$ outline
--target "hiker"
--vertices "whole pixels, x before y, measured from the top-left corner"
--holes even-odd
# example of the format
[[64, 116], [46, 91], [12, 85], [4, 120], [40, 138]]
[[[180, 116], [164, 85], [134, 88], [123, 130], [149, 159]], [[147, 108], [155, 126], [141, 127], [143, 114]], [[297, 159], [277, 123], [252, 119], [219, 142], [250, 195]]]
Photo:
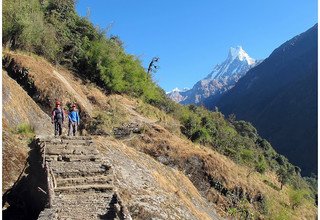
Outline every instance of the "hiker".
[[73, 104], [68, 116], [69, 120], [69, 127], [68, 136], [72, 135], [75, 136], [76, 136], [77, 129], [79, 125], [80, 121], [80, 119], [78, 111], [75, 104]]
[[52, 114], [52, 125], [54, 122], [54, 134], [55, 136], [60, 135], [58, 136], [62, 135], [62, 127], [64, 120], [64, 113], [63, 109], [62, 109], [59, 101], [56, 102], [56, 107], [53, 109]]

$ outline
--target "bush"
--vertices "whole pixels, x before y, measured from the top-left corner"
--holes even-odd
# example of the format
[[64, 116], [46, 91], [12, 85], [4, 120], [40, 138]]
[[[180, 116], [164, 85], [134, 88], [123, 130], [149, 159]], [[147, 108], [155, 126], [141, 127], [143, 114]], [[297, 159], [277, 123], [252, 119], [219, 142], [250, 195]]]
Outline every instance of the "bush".
[[318, 180], [317, 176], [314, 175], [310, 177], [304, 177], [304, 178], [312, 192], [315, 194], [317, 194], [318, 190]]
[[241, 150], [240, 154], [242, 162], [249, 164], [253, 162], [254, 158], [254, 152], [252, 150], [246, 149], [242, 149], [244, 150]]
[[256, 144], [257, 142], [257, 145], [265, 151], [268, 152], [271, 148], [272, 150], [272, 147], [270, 143], [266, 140], [261, 138], [258, 138]]
[[256, 171], [262, 174], [265, 173], [265, 172], [267, 168], [267, 164], [265, 158], [261, 155], [260, 154], [258, 161], [257, 160], [256, 165], [255, 167]]
[[16, 129], [16, 133], [18, 134], [27, 135], [34, 135], [34, 130], [31, 125], [26, 123], [21, 123], [23, 124], [19, 124]]
[[289, 220], [291, 219], [291, 215], [289, 211], [285, 208], [283, 208], [275, 214], [274, 219], [277, 220]]
[[252, 125], [250, 122], [242, 121], [234, 121], [233, 124], [240, 135], [245, 136], [243, 137], [248, 137], [256, 141], [258, 137], [257, 131]]
[[200, 128], [195, 131], [194, 132], [191, 137], [191, 140], [195, 142], [202, 143], [200, 144], [205, 144], [210, 142], [210, 136], [208, 132], [205, 128]]
[[289, 198], [291, 207], [293, 210], [302, 204], [305, 199], [305, 196], [307, 196], [307, 191], [303, 190], [297, 190], [291, 189], [289, 193]]

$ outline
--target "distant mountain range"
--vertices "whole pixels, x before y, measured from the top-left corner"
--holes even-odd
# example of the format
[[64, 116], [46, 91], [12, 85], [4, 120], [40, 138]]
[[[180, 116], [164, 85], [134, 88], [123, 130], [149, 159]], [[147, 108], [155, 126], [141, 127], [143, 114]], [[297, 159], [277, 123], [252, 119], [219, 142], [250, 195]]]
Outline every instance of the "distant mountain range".
[[235, 113], [238, 119], [242, 119], [252, 122], [262, 136], [270, 141], [275, 148], [282, 154], [286, 155], [290, 161], [302, 168], [302, 174], [308, 175], [312, 172], [317, 174], [317, 88], [318, 58], [317, 54], [318, 48], [317, 42], [318, 26], [317, 24], [307, 31], [289, 40], [273, 51], [271, 55], [260, 64], [248, 71], [246, 75], [239, 80], [234, 87], [221, 96], [218, 100], [211, 97], [205, 100], [204, 104], [208, 109], [214, 109], [216, 105], [225, 115]]
[[206, 77], [195, 84], [192, 89], [187, 89], [181, 90], [177, 89], [177, 88], [167, 94], [171, 99], [179, 103], [184, 104], [201, 104], [203, 100], [209, 97], [218, 97], [233, 87], [238, 80], [246, 74], [248, 70], [260, 63], [262, 61], [257, 61], [249, 56], [242, 48], [243, 47], [239, 46], [235, 48], [230, 48], [228, 56], [226, 60], [220, 64], [216, 65], [211, 73]]

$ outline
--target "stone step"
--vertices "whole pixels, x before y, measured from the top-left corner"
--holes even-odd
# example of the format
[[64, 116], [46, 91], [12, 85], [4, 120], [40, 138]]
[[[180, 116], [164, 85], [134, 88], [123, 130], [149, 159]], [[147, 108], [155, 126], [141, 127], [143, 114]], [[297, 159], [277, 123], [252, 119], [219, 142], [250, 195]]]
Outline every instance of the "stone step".
[[112, 190], [113, 190], [113, 186], [109, 184], [90, 184], [88, 185], [84, 185], [70, 186], [56, 187], [54, 190], [54, 192], [58, 194], [62, 193], [83, 192], [91, 191], [106, 192]]
[[88, 184], [112, 184], [113, 180], [113, 178], [110, 174], [109, 176], [102, 175], [98, 176], [85, 177], [71, 178], [62, 178], [64, 179], [59, 178], [55, 181], [57, 181], [57, 185], [58, 187], [63, 186], [77, 185]]
[[48, 144], [50, 145], [46, 145], [46, 153], [51, 154], [49, 153], [53, 154], [58, 151], [68, 150], [71, 154], [74, 151], [80, 151], [78, 150], [85, 151], [96, 151], [98, 152], [95, 145], [92, 145], [94, 144], [88, 146], [78, 145], [54, 144]]
[[106, 219], [110, 220], [115, 219], [120, 219], [116, 217], [115, 210], [109, 207], [99, 207], [99, 209], [85, 209], [87, 210], [79, 209], [59, 208], [51, 207], [53, 208], [43, 210], [40, 214], [38, 218], [40, 220], [76, 220], [83, 219], [87, 220]]
[[82, 155], [80, 154], [89, 155], [87, 154], [95, 155], [99, 154], [99, 152], [96, 148], [95, 146], [85, 146], [85, 147], [77, 145], [55, 145], [48, 145], [50, 146], [46, 146], [46, 150], [45, 151], [46, 155], [54, 155], [69, 154], [73, 154]]
[[106, 201], [98, 202], [91, 202], [93, 201], [82, 202], [74, 203], [76, 202], [63, 201], [58, 204], [58, 203], [53, 205], [52, 207], [56, 209], [65, 209], [66, 207], [71, 208], [74, 210], [78, 209], [79, 210], [83, 212], [84, 211], [90, 209], [106, 210], [107, 209], [109, 205], [111, 200], [104, 200]]
[[49, 164], [56, 178], [66, 178], [83, 177], [92, 176], [103, 175], [107, 175], [111, 174], [111, 166], [110, 166], [106, 164], [101, 164], [101, 162], [91, 162], [87, 161], [79, 163], [80, 162], [70, 162], [51, 161]]
[[88, 161], [97, 162], [102, 160], [101, 156], [97, 155], [80, 155], [66, 154], [63, 154], [59, 155], [46, 155], [46, 161], [50, 162], [54, 161], [69, 162], [83, 162]]
[[67, 145], [75, 145], [88, 146], [93, 144], [93, 141], [91, 140], [77, 140], [63, 139], [59, 139], [58, 138], [49, 140], [42, 141], [46, 144], [44, 145], [60, 145], [58, 144]]
[[43, 142], [47, 142], [59, 140], [61, 141], [62, 140], [92, 140], [92, 137], [90, 136], [69, 136], [64, 135], [60, 136], [38, 136], [39, 141]]
[[115, 217], [112, 217], [115, 215], [111, 215], [111, 219], [108, 215], [108, 209], [104, 208], [103, 210], [94, 210], [96, 209], [90, 210], [85, 210], [87, 211], [82, 210], [58, 209], [53, 208], [51, 209], [46, 209], [40, 213], [38, 220], [78, 220], [82, 219], [87, 220], [110, 219], [110, 220], [115, 219], [119, 219]]
[[92, 140], [92, 137], [90, 136], [62, 136], [61, 139], [66, 140]]
[[93, 142], [92, 140], [76, 140], [62, 139], [61, 143], [63, 144], [74, 145], [81, 145], [88, 146], [94, 143]]
[[64, 203], [68, 203], [73, 204], [81, 202], [86, 203], [92, 203], [92, 202], [96, 203], [100, 203], [105, 204], [107, 200], [108, 201], [111, 201], [112, 197], [113, 197], [114, 193], [113, 191], [102, 192], [90, 191], [86, 191], [88, 192], [83, 192], [76, 194], [62, 194], [56, 195], [54, 201], [53, 205], [55, 206], [59, 206], [59, 204]]

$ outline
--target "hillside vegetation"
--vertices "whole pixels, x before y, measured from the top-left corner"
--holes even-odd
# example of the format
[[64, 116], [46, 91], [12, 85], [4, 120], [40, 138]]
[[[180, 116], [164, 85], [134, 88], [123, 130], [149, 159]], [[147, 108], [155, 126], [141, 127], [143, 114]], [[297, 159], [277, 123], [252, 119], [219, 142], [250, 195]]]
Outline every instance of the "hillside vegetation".
[[[267, 140], [260, 137], [256, 129], [249, 122], [237, 121], [232, 115], [227, 119], [218, 111], [210, 112], [201, 107], [178, 105], [166, 98], [164, 91], [153, 82], [151, 76], [147, 74], [136, 57], [126, 54], [118, 37], [107, 37], [104, 32], [95, 27], [85, 18], [81, 18], [76, 14], [73, 1], [52, 0], [48, 1], [10, 1], [4, 0], [3, 5], [3, 45], [6, 49], [3, 55], [3, 66], [9, 76], [18, 82], [48, 115], [56, 99], [62, 100], [64, 106], [74, 102], [78, 103], [82, 120], [81, 134], [99, 135], [98, 139], [102, 144], [106, 135], [114, 141], [113, 133], [115, 128], [123, 129], [134, 122], [140, 130], [119, 141], [126, 147], [149, 155], [160, 163], [178, 170], [188, 177], [197, 190], [194, 194], [201, 194], [210, 205], [214, 206], [221, 215], [249, 219], [265, 218], [270, 219], [290, 219], [313, 218], [316, 214], [314, 189], [301, 177], [299, 168], [290, 163], [286, 158], [275, 151]], [[155, 172], [154, 175], [164, 187], [169, 182], [159, 173]], [[177, 184], [170, 190], [184, 199], [185, 195], [181, 194]], [[189, 207], [196, 208], [187, 201], [185, 203]], [[314, 184], [315, 179], [307, 179]], [[151, 159], [146, 156], [146, 163]]]

